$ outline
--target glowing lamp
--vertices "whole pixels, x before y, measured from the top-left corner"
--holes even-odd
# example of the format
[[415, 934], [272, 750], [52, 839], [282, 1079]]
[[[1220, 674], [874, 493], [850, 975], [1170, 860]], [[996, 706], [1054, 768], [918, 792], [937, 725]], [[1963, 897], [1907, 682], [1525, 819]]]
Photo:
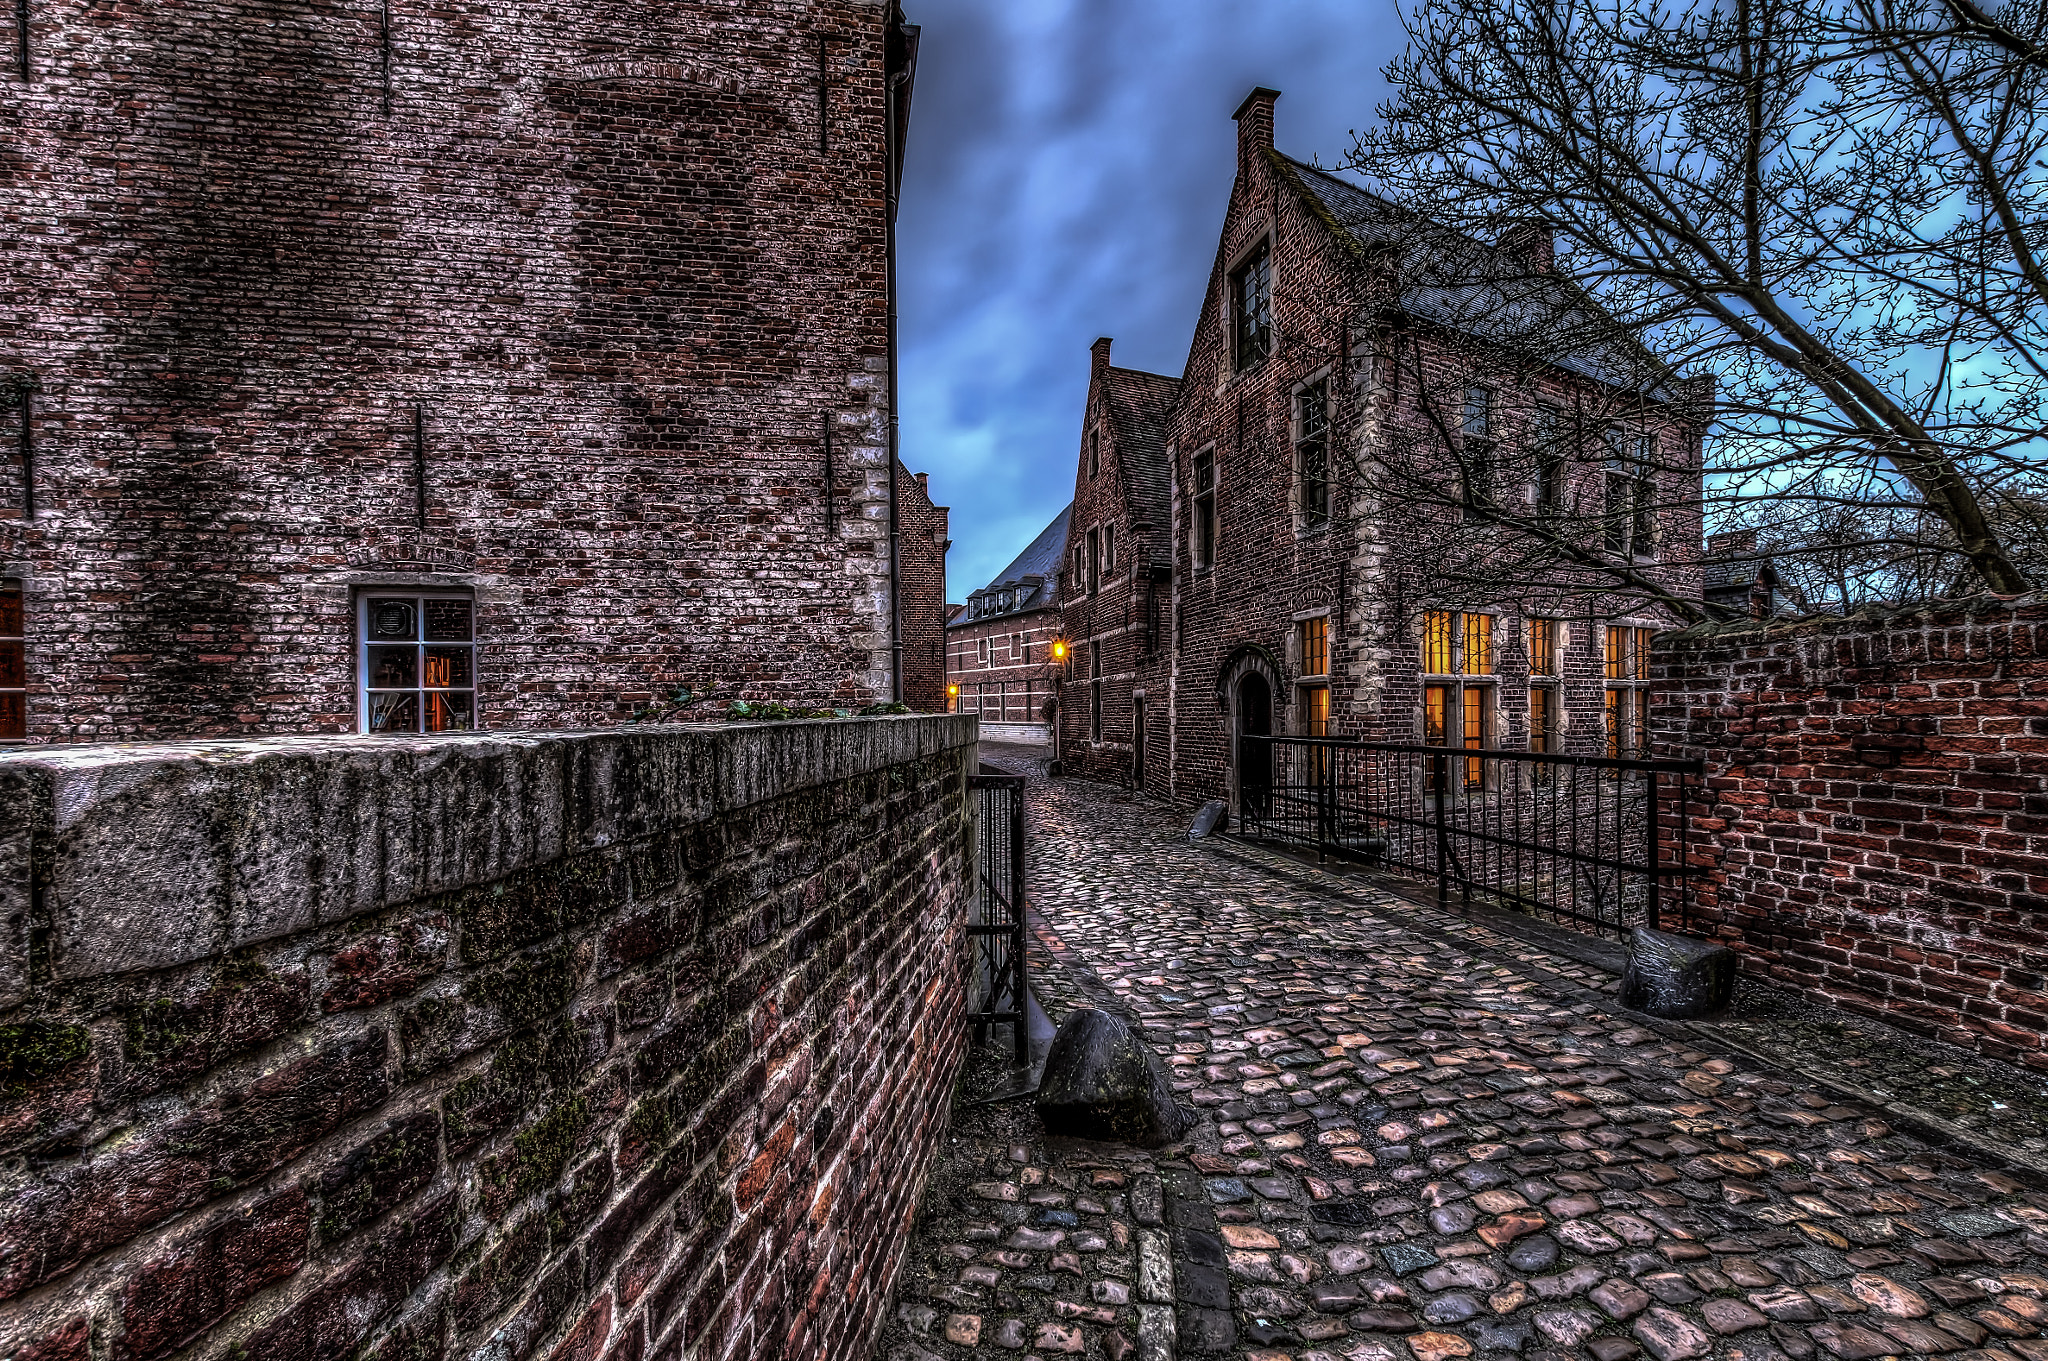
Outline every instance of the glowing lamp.
[[947, 693], [949, 697], [956, 699], [959, 694], [960, 690], [958, 683], [952, 683], [947, 686]]
[[1055, 661], [1064, 661], [1068, 654], [1068, 645], [1063, 639], [1055, 639], [1051, 645], [1052, 656]]

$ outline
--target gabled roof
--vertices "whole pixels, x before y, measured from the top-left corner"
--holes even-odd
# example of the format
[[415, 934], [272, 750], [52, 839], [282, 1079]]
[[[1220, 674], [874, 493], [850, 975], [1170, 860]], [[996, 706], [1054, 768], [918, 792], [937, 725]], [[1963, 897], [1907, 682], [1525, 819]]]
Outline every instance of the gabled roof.
[[1362, 263], [1391, 249], [1400, 308], [1414, 317], [1505, 346], [1540, 353], [1548, 363], [1628, 392], [1642, 388], [1645, 376], [1655, 376], [1648, 395], [1668, 402], [1671, 370], [1613, 323], [1583, 291], [1565, 275], [1537, 271], [1502, 247], [1424, 223], [1411, 212], [1325, 171], [1269, 151], [1275, 169], [1346, 250]]
[[[982, 588], [970, 594], [970, 599], [1005, 588], [1019, 588], [1020, 597], [1009, 613], [1048, 608], [1056, 603], [1058, 575], [1065, 553], [1072, 506], [1070, 502], [1011, 563]], [[978, 621], [971, 607], [947, 623], [950, 628]]]
[[1181, 379], [1130, 369], [1110, 367], [1105, 370], [1105, 397], [1114, 426], [1115, 444], [1133, 522], [1164, 530], [1170, 523], [1170, 476], [1166, 458], [1166, 439], [1171, 409], [1181, 387]]

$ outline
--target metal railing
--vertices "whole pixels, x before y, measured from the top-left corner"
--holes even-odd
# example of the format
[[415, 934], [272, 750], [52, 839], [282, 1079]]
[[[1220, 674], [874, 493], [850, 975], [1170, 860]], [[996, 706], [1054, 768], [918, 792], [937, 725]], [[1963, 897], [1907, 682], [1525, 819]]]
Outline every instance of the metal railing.
[[990, 1025], [1010, 1022], [1018, 1065], [1028, 1062], [1025, 931], [1025, 776], [986, 772], [969, 776], [968, 785], [976, 831], [976, 893], [967, 929], [972, 953], [967, 1014], [976, 1046], [985, 1042]]
[[1610, 932], [1685, 921], [1691, 903], [1684, 798], [1704, 773], [1700, 761], [1644, 760], [1374, 743], [1351, 739], [1244, 735], [1239, 740], [1239, 821], [1244, 835], [1293, 844], [1435, 882], [1439, 904], [1482, 900]]

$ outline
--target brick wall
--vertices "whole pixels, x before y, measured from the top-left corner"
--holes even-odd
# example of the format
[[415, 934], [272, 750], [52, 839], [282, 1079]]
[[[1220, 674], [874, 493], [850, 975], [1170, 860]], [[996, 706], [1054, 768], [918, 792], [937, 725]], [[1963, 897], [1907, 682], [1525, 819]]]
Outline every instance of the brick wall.
[[898, 586], [900, 598], [902, 642], [902, 701], [921, 713], [946, 712], [946, 553], [949, 546], [949, 508], [932, 504], [926, 473], [913, 474], [898, 464], [899, 559]]
[[326, 739], [0, 755], [0, 1063], [11, 1097], [0, 1117], [0, 1354], [49, 1361], [206, 1357], [644, 1361], [861, 1356], [893, 1281], [918, 1186], [938, 1143], [963, 1039], [965, 780], [973, 754], [971, 719], [928, 717], [553, 737], [360, 742]]
[[[843, 705], [888, 698], [885, 34], [893, 8], [880, 0], [570, 0], [548, 5], [338, 4], [269, 0], [36, 0], [29, 6], [31, 78], [0, 80], [0, 129], [10, 166], [0, 185], [0, 255], [14, 298], [0, 323], [0, 387], [32, 375], [36, 518], [25, 522], [10, 410], [0, 470], [0, 576], [27, 581], [30, 740], [65, 741], [347, 731], [356, 728], [353, 592], [393, 582], [474, 592], [478, 608], [480, 708], [490, 728], [600, 726], [677, 690]], [[828, 534], [824, 472], [828, 424], [838, 485]]]
[[1703, 627], [1661, 637], [1657, 647], [1657, 737], [1668, 753], [1707, 761], [1706, 795], [1689, 820], [1695, 858], [1708, 871], [1697, 926], [1736, 945], [1749, 968], [1777, 982], [1997, 1056], [2048, 1069], [2048, 743], [2048, 602], [2028, 597], [2012, 602], [1989, 599], [1835, 618]]

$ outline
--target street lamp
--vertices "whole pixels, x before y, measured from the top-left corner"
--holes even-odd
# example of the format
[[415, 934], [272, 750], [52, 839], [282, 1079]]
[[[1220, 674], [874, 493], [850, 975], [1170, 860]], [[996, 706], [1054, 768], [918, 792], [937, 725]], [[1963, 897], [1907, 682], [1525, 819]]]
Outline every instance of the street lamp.
[[1057, 663], [1064, 663], [1068, 656], [1069, 648], [1067, 642], [1060, 638], [1055, 638], [1051, 644], [1051, 651], [1052, 659]]
[[960, 689], [958, 683], [948, 683], [947, 688], [947, 694], [949, 702], [949, 706], [953, 712], [958, 712], [957, 705]]

